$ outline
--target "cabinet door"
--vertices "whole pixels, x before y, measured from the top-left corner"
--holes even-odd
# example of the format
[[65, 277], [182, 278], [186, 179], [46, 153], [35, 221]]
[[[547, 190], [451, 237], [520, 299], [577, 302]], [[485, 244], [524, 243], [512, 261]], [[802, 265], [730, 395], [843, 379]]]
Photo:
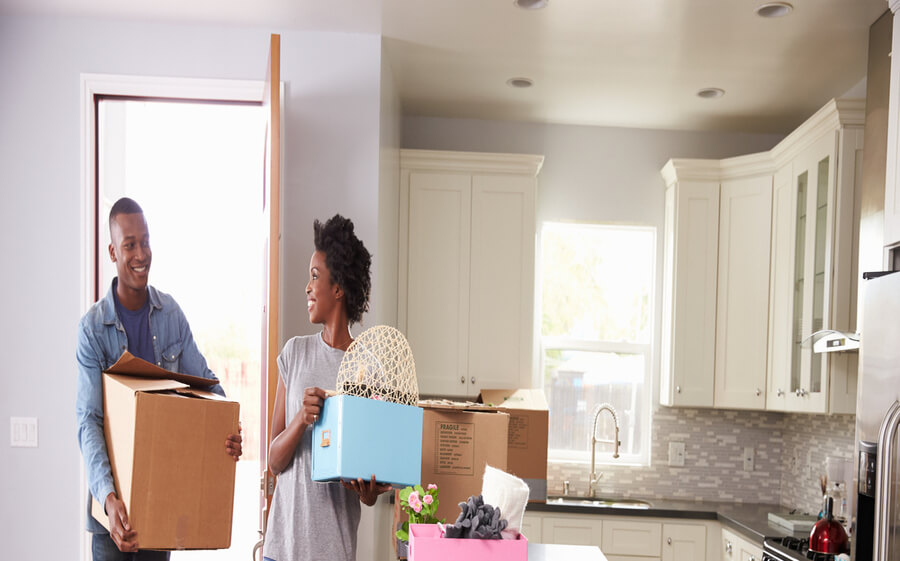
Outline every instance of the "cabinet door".
[[605, 520], [602, 529], [602, 549], [605, 555], [620, 555], [654, 557], [659, 557], [661, 553], [660, 549], [662, 525], [657, 522], [640, 522], [621, 520]]
[[594, 517], [582, 516], [568, 517], [544, 516], [542, 522], [542, 533], [543, 543], [552, 544], [575, 545], [586, 545], [601, 546], [602, 522]]
[[767, 342], [772, 189], [772, 176], [759, 177], [724, 181], [721, 186], [719, 227], [717, 309], [715, 352], [715, 406], [724, 408], [763, 409], [765, 404]]
[[674, 524], [663, 524], [662, 561], [706, 561], [706, 527], [702, 525]]
[[536, 543], [544, 543], [542, 537], [542, 516], [538, 514], [526, 512], [523, 517], [522, 526], [519, 531], [527, 538], [529, 542]]
[[416, 368], [420, 394], [463, 395], [468, 394], [467, 360], [468, 352], [471, 177], [464, 174], [411, 172], [409, 176], [409, 204], [407, 306], [406, 329], [410, 346], [416, 358]]
[[836, 133], [828, 133], [798, 156], [793, 165], [794, 188], [796, 196], [795, 235], [793, 272], [794, 288], [792, 310], [791, 395], [787, 396], [788, 406], [792, 411], [825, 412], [827, 405], [827, 381], [828, 377], [826, 355], [813, 352], [811, 334], [829, 326], [830, 300], [825, 296], [832, 291], [832, 264], [834, 176]]
[[697, 182], [680, 182], [669, 187], [666, 194], [666, 237], [664, 283], [663, 337], [660, 400], [663, 405], [676, 406], [712, 406], [715, 362], [715, 338], [719, 203], [719, 183]]
[[787, 410], [787, 395], [790, 389], [790, 379], [792, 340], [793, 263], [794, 243], [794, 192], [792, 166], [789, 162], [776, 171], [773, 184], [769, 313], [769, 328], [767, 374], [767, 389], [766, 408], [770, 410], [783, 411]]
[[469, 395], [476, 395], [481, 388], [497, 389], [530, 387], [533, 330], [535, 230], [535, 178], [526, 176], [500, 175], [475, 175], [472, 182], [470, 317], [468, 347]]

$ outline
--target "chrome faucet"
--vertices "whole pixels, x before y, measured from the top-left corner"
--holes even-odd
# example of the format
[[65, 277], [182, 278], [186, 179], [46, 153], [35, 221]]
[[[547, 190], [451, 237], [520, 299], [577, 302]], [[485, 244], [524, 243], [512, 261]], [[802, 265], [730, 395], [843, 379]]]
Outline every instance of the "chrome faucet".
[[[603, 473], [595, 474], [595, 448], [597, 443], [614, 444], [613, 458], [619, 458], [619, 447], [621, 443], [619, 439], [619, 435], [620, 427], [615, 409], [609, 403], [603, 403], [598, 408], [593, 419], [591, 438], [591, 470], [589, 486], [589, 496], [594, 498], [596, 490], [595, 486], [599, 481]], [[613, 419], [615, 430], [615, 435], [613, 440], [599, 440], [596, 438], [597, 428], [597, 422], [601, 414], [604, 410], [609, 411]]]

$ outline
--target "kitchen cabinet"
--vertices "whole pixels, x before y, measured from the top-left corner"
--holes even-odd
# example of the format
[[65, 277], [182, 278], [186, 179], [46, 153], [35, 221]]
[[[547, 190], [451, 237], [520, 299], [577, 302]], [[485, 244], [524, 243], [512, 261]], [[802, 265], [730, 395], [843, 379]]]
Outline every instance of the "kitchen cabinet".
[[706, 548], [707, 542], [706, 526], [693, 524], [664, 523], [663, 530], [662, 561], [682, 561], [705, 560], [707, 556]]
[[520, 533], [524, 534], [529, 541], [533, 543], [544, 543], [542, 535], [542, 521], [541, 516], [526, 512], [523, 517], [522, 526], [520, 530]]
[[526, 515], [542, 521], [542, 543], [556, 544], [598, 545], [609, 561], [706, 561], [719, 535], [720, 524], [714, 521], [685, 523], [680, 519], [654, 518], [589, 514], [544, 513], [532, 511]]
[[609, 519], [604, 522], [602, 530], [602, 551], [608, 556], [632, 557], [637, 556], [659, 558], [661, 554], [661, 536], [662, 528], [661, 523], [622, 519]]
[[856, 328], [858, 211], [855, 188], [861, 178], [863, 129], [862, 107], [860, 103], [833, 101], [772, 150], [777, 163], [773, 202], [772, 271], [771, 275], [768, 378], [769, 409], [797, 412], [850, 413], [855, 412], [855, 393], [858, 353], [814, 353], [812, 333], [824, 329], [854, 332]]
[[762, 561], [762, 545], [754, 544], [724, 527], [721, 532], [722, 536], [721, 561]]
[[563, 515], [542, 515], [542, 535], [543, 543], [553, 544], [586, 545], [601, 546], [602, 522], [598, 517], [591, 516]]
[[661, 378], [660, 401], [664, 406], [712, 406], [715, 358], [716, 285], [717, 271], [719, 203], [719, 186], [717, 180], [677, 178], [674, 164], [670, 161], [662, 172], [667, 178], [665, 206], [666, 220], [665, 227], [663, 317], [661, 356]]
[[481, 388], [531, 387], [533, 356], [535, 221], [536, 177], [543, 160], [541, 156], [401, 150], [401, 170], [398, 322], [415, 355], [420, 394], [476, 397]]
[[768, 341], [768, 309], [772, 184], [772, 175], [764, 161], [760, 175], [723, 179], [721, 185], [719, 223], [719, 236], [714, 395], [714, 406], [720, 408], [745, 409], [764, 409], [766, 397], [766, 349]]
[[821, 329], [855, 332], [856, 326], [858, 210], [855, 188], [861, 177], [864, 102], [857, 100], [833, 100], [768, 152], [719, 160], [671, 159], [661, 171], [666, 184], [666, 215], [660, 401], [663, 405], [828, 413], [853, 413], [855, 406], [857, 353], [812, 353], [811, 333]]
[[662, 170], [666, 183], [666, 214], [661, 392], [660, 398], [662, 405], [762, 409], [765, 403], [772, 182], [772, 165], [767, 155], [752, 155], [728, 160], [670, 160]]

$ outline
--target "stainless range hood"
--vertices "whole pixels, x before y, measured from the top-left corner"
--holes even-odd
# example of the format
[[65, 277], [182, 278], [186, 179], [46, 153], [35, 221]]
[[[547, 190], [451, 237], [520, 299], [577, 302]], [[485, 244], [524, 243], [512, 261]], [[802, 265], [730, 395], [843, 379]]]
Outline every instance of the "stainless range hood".
[[827, 329], [813, 332], [806, 340], [813, 340], [813, 351], [816, 353], [858, 351], [860, 344], [860, 334]]

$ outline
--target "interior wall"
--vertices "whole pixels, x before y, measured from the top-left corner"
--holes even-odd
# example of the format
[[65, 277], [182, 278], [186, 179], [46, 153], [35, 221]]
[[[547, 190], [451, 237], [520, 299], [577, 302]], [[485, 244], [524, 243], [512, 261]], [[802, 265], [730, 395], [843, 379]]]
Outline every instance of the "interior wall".
[[[98, 73], [201, 78], [264, 79], [270, 33], [280, 30], [43, 17], [0, 17], [0, 185], [4, 202], [0, 209], [0, 250], [5, 258], [0, 290], [7, 295], [0, 325], [5, 358], [0, 396], [0, 421], [5, 426], [12, 415], [39, 418], [39, 448], [0, 448], [0, 526], [5, 530], [4, 557], [38, 559], [77, 558], [83, 532], [79, 523], [84, 507], [81, 460], [76, 440], [75, 400], [76, 372], [74, 357], [76, 326], [82, 312], [82, 223], [80, 73]], [[368, 247], [377, 247], [378, 218], [380, 37], [375, 35], [282, 31], [282, 78], [285, 83], [284, 120], [282, 338], [313, 331], [307, 320], [304, 290], [312, 247], [312, 221], [339, 212], [352, 218]], [[215, 282], [216, 274], [198, 246], [197, 282]], [[47, 547], [48, 532], [52, 533], [52, 547]]]

